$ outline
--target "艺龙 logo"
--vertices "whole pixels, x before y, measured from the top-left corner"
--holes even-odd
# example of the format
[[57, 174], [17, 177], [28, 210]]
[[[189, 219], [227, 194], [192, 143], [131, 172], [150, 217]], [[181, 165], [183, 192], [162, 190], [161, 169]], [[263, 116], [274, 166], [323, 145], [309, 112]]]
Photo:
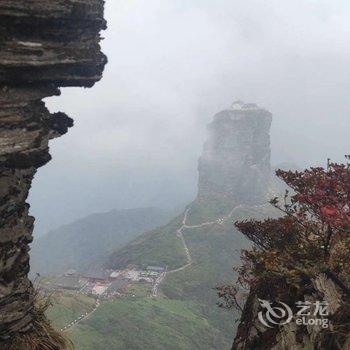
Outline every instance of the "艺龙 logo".
[[268, 328], [272, 328], [277, 325], [284, 325], [290, 322], [293, 317], [293, 313], [290, 307], [286, 304], [282, 302], [278, 302], [279, 306], [272, 306], [272, 303], [266, 300], [259, 299], [261, 305], [264, 310], [259, 312], [258, 315], [260, 322]]
[[321, 301], [317, 300], [313, 302], [307, 300], [303, 301], [296, 301], [295, 306], [298, 310], [294, 315], [290, 306], [282, 302], [273, 303], [266, 300], [258, 299], [263, 310], [258, 313], [258, 318], [263, 325], [270, 328], [287, 324], [291, 322], [294, 317], [296, 325], [313, 326], [319, 326], [323, 328], [329, 328], [329, 305], [327, 301]]

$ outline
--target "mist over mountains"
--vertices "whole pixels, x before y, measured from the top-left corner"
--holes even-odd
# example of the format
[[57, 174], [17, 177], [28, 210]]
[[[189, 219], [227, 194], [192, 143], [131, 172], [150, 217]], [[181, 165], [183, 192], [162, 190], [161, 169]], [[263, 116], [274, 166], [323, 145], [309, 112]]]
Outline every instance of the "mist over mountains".
[[[350, 86], [350, 2], [345, 0], [216, 0], [141, 0], [4, 0], [0, 4], [0, 349], [66, 349], [71, 338], [77, 350], [204, 350], [331, 349], [350, 348], [350, 274], [348, 229], [350, 225], [350, 167], [336, 164], [349, 154], [350, 107], [348, 93]], [[275, 163], [286, 169], [310, 168], [302, 172], [280, 171], [274, 176]], [[93, 91], [82, 91], [103, 79]]]
[[115, 210], [105, 213], [93, 214], [67, 225], [62, 226], [38, 239], [33, 243], [31, 251], [31, 270], [32, 274], [38, 273], [43, 276], [54, 275], [60, 274], [70, 269], [82, 271], [100, 268], [112, 252], [146, 231], [153, 229], [169, 220], [173, 212], [155, 208], [137, 208], [126, 210]]
[[[273, 181], [270, 166], [270, 130], [272, 114], [254, 104], [242, 104], [239, 108], [235, 105], [216, 114], [207, 129], [207, 138], [198, 165], [199, 181], [196, 198], [166, 223], [136, 236], [128, 235], [122, 245], [109, 243], [109, 248], [101, 260], [105, 270], [119, 273], [144, 271], [149, 265], [164, 269], [164, 273], [155, 281], [150, 292], [145, 285], [135, 282], [129, 285], [132, 295], [123, 294], [115, 299], [106, 297], [110, 304], [109, 308], [103, 307], [93, 317], [72, 330], [71, 334], [79, 348], [86, 344], [100, 350], [112, 343], [113, 349], [192, 349], [227, 349], [231, 347], [237, 313], [220, 310], [217, 305], [218, 296], [215, 287], [232, 280], [235, 276], [231, 268], [240, 264], [240, 250], [249, 246], [247, 240], [232, 224], [237, 220], [254, 217], [261, 218], [273, 213], [267, 202]], [[65, 242], [70, 242], [75, 231], [82, 242], [90, 226], [102, 228], [101, 224], [86, 221], [69, 226], [70, 238], [66, 235]], [[92, 249], [94, 239], [104, 240], [106, 236], [99, 228], [94, 234], [94, 238], [88, 238]], [[51, 239], [52, 250], [55, 244], [53, 234], [49, 234], [37, 241], [46, 242]], [[88, 256], [94, 258], [93, 248], [85, 258], [85, 266], [89, 263]], [[120, 310], [126, 310], [122, 324], [118, 315]], [[128, 220], [119, 220], [116, 226], [128, 225]], [[177, 334], [181, 334], [179, 342], [170, 344], [171, 339], [177, 339]], [[107, 321], [109, 325], [107, 331], [100, 327]], [[98, 221], [104, 218], [99, 215], [90, 218]], [[56, 307], [66, 309], [61, 300]], [[149, 328], [148, 314], [154, 326]], [[78, 241], [74, 250], [81, 251]], [[132, 332], [136, 324], [139, 332]], [[114, 240], [120, 240], [119, 231]], [[193, 336], [205, 332], [206, 336]], [[138, 212], [130, 211], [132, 217]], [[135, 216], [135, 222], [141, 220]], [[115, 310], [111, 315], [109, 309]], [[42, 244], [42, 249], [48, 249]]]
[[[38, 171], [30, 198], [31, 212], [36, 218], [36, 235], [96, 212], [140, 206], [163, 206], [167, 199], [184, 203], [195, 197], [196, 162], [205, 137], [205, 126], [217, 111], [229, 107], [234, 98], [254, 102], [274, 112], [275, 118], [271, 131], [272, 141], [272, 165], [287, 161], [305, 166], [325, 164], [326, 158], [341, 159], [349, 150], [348, 136], [350, 107], [348, 103], [350, 51], [348, 43], [350, 3], [343, 0], [326, 1], [300, 0], [288, 2], [273, 0], [168, 1], [152, 0], [146, 1], [107, 1], [105, 11], [109, 28], [104, 33], [103, 50], [109, 58], [104, 79], [91, 91], [66, 88], [60, 97], [46, 100], [52, 111], [65, 110], [76, 122], [69, 134], [51, 144], [52, 162]], [[131, 187], [124, 178], [135, 184]], [[171, 183], [176, 190], [168, 190]]]

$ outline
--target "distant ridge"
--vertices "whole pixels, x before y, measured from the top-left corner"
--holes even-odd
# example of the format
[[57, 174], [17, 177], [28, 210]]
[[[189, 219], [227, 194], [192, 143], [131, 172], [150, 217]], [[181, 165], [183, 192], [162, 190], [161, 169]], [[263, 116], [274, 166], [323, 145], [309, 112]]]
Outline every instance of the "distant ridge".
[[40, 238], [34, 241], [31, 252], [31, 270], [33, 274], [38, 273], [42, 275], [51, 275], [61, 273], [69, 269], [85, 270], [91, 267], [101, 266], [112, 251], [121, 247], [128, 242], [146, 231], [153, 229], [169, 220], [170, 213], [160, 209], [151, 207], [149, 208], [142, 208], [119, 210], [113, 210], [109, 212], [93, 214], [52, 231]]

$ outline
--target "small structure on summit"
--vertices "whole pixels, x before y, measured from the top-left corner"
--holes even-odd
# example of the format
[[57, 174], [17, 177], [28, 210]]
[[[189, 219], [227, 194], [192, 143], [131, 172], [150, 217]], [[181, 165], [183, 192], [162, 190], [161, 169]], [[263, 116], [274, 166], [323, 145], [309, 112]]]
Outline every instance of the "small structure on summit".
[[254, 103], [246, 103], [248, 104], [244, 104], [242, 107], [243, 110], [258, 110], [261, 108], [259, 107], [258, 106], [258, 105]]
[[236, 111], [238, 110], [242, 110], [243, 106], [244, 106], [244, 102], [240, 100], [236, 100], [238, 101], [233, 102], [233, 105], [232, 103], [231, 109]]
[[242, 111], [257, 110], [264, 109], [260, 107], [257, 104], [253, 103], [244, 103], [243, 101], [239, 100], [238, 100], [234, 102], [233, 103], [231, 106], [231, 110], [236, 111]]

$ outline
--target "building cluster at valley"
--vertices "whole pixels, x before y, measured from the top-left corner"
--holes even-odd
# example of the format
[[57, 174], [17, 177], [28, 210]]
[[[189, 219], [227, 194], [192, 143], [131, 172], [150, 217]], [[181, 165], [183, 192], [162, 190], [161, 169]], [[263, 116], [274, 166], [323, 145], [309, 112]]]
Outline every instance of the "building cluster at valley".
[[46, 292], [59, 291], [74, 291], [78, 293], [97, 297], [108, 298], [117, 297], [126, 293], [130, 286], [136, 283], [143, 283], [153, 286], [159, 277], [166, 272], [166, 267], [156, 266], [148, 266], [144, 269], [140, 269], [135, 266], [132, 266], [125, 269], [119, 270], [100, 269], [85, 271], [87, 272], [79, 272], [75, 270], [70, 270], [53, 280], [47, 283], [43, 287]]

